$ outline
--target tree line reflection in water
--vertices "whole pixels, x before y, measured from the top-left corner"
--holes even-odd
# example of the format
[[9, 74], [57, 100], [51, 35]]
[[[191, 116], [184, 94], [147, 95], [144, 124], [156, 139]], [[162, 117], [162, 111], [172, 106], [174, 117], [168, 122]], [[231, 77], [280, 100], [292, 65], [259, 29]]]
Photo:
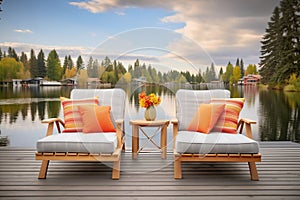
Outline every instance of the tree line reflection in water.
[[[252, 86], [243, 87], [237, 86], [228, 88], [231, 92], [231, 97], [245, 97], [247, 106], [251, 112], [257, 112], [258, 119], [253, 119], [258, 121], [259, 136], [261, 141], [300, 141], [300, 93], [285, 93], [281, 91], [267, 90]], [[46, 118], [59, 117], [61, 113], [61, 106], [59, 96], [69, 97], [73, 87], [30, 87], [26, 88], [22, 87], [16, 88], [4, 87], [0, 87], [0, 126], [5, 124], [11, 126], [19, 120], [24, 120], [29, 119], [32, 121], [40, 121]], [[162, 101], [167, 100], [175, 102], [175, 94], [177, 90], [181, 88], [192, 89], [200, 89], [196, 86], [186, 85], [170, 85], [166, 86], [154, 85], [145, 86], [133, 85], [127, 86], [119, 86], [126, 92], [129, 106], [136, 112], [140, 112], [140, 108], [138, 102], [138, 94], [143, 91], [155, 94], [162, 97]]]

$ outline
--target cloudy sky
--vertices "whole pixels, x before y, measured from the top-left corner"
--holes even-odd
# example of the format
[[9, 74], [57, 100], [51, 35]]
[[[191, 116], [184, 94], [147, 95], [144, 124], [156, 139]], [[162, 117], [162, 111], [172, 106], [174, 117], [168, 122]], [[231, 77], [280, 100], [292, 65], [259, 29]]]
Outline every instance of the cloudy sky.
[[237, 58], [242, 58], [245, 64], [258, 64], [260, 53], [260, 42], [273, 10], [279, 4], [279, 0], [162, 0], [72, 0], [3, 0], [0, 24], [0, 47], [2, 51], [7, 51], [8, 46], [15, 48], [18, 54], [22, 51], [29, 52], [33, 48], [37, 53], [42, 48], [47, 55], [48, 50], [56, 49], [61, 58], [70, 54], [75, 61], [79, 54], [86, 58], [92, 55], [101, 60], [106, 55], [113, 59], [117, 59], [130, 64], [137, 58], [153, 66], [171, 68], [175, 67], [184, 68], [188, 65], [198, 68], [205, 67], [213, 62], [218, 66], [226, 66], [228, 62], [235, 63]]

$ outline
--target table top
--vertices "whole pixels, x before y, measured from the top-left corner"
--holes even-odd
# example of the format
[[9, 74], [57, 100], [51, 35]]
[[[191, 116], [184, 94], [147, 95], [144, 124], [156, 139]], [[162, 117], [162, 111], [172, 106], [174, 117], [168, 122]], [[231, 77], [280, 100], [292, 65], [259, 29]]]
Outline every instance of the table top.
[[170, 121], [171, 120], [156, 120], [152, 121], [142, 120], [130, 120], [130, 125], [146, 126], [157, 126], [168, 125]]

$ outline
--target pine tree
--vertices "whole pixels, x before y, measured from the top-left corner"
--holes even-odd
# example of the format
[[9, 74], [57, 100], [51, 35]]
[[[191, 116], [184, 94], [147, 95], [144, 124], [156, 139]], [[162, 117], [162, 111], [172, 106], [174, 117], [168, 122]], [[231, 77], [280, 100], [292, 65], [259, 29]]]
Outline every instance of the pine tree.
[[72, 59], [70, 55], [68, 57], [68, 63], [67, 67], [70, 71], [72, 69], [74, 65]]
[[12, 47], [9, 47], [8, 50], [8, 57], [13, 58], [17, 61], [19, 61], [19, 59], [16, 52], [15, 51]]
[[240, 66], [240, 63], [239, 58], [237, 58], [236, 63], [235, 67], [236, 66]]
[[39, 75], [37, 76], [42, 77], [44, 78], [46, 76], [47, 72], [44, 53], [42, 50], [43, 49], [41, 49], [38, 55], [37, 63], [38, 67], [38, 73]]
[[90, 56], [87, 66], [87, 71], [88, 77], [92, 77], [93, 71], [93, 60], [92, 56]]
[[0, 47], [0, 62], [3, 57], [3, 55]]
[[268, 24], [268, 28], [266, 29], [266, 33], [263, 38], [261, 49], [261, 63], [260, 61], [261, 70], [260, 72], [263, 77], [263, 82], [270, 82], [272, 81], [272, 77], [274, 73], [274, 70], [279, 67], [280, 47], [281, 36], [282, 36], [280, 28], [280, 14], [279, 7], [275, 7], [273, 14], [270, 20], [271, 20]]
[[64, 58], [63, 69], [62, 73], [65, 74], [68, 67], [68, 58], [66, 55]]
[[291, 74], [295, 73], [296, 75], [300, 75], [300, 62], [299, 64], [300, 56], [300, 18], [299, 14], [300, 10], [300, 0], [282, 0], [280, 3], [280, 7], [275, 7], [275, 8], [268, 24], [268, 27], [262, 41], [261, 52], [260, 73], [263, 77], [263, 82], [268, 82], [283, 83], [289, 78]]
[[98, 76], [99, 64], [98, 59], [95, 59], [93, 62], [91, 71], [92, 73], [89, 77], [93, 78], [97, 78]]
[[216, 75], [214, 64], [213, 62], [211, 65], [210, 72], [211, 80], [213, 81], [217, 80]]
[[223, 68], [221, 66], [219, 73], [219, 79], [221, 82], [223, 73]]
[[223, 82], [228, 84], [231, 80], [233, 75], [233, 69], [234, 71], [233, 65], [229, 62], [226, 68], [226, 72], [224, 73], [223, 73], [222, 78]]
[[245, 72], [244, 68], [244, 64], [243, 59], [241, 59], [240, 64], [241, 73], [241, 77], [244, 77]]
[[27, 55], [23, 52], [22, 51], [20, 58], [20, 62], [22, 62], [24, 66], [24, 73], [26, 74], [25, 76], [26, 78], [30, 78], [31, 74], [30, 76], [30, 64], [28, 60]]
[[300, 0], [282, 0], [280, 3], [281, 18], [280, 21], [281, 30], [283, 31], [283, 35], [281, 43], [281, 51], [280, 64], [279, 68], [275, 71], [275, 78], [276, 82], [284, 82], [289, 79], [290, 75], [294, 73], [298, 75], [300, 74], [300, 13], [299, 15], [300, 7]]
[[78, 73], [81, 69], [85, 68], [84, 67], [83, 60], [81, 56], [79, 55], [76, 62], [76, 67]]
[[55, 49], [49, 53], [47, 60], [47, 75], [50, 80], [54, 80], [57, 81], [61, 79], [62, 75], [62, 68], [60, 62], [59, 57]]
[[30, 69], [31, 77], [34, 78], [39, 76], [39, 72], [38, 67], [37, 59], [35, 55], [35, 53], [33, 49], [31, 49], [29, 64], [30, 62]]

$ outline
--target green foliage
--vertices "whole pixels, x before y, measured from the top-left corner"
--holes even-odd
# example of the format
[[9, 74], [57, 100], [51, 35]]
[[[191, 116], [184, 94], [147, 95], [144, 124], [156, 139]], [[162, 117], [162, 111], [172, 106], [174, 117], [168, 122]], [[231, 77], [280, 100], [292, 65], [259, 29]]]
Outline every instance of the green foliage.
[[300, 91], [300, 74], [297, 78], [297, 76], [294, 72], [294, 74], [291, 74], [289, 80], [287, 81], [288, 85], [284, 87], [284, 91]]
[[79, 72], [78, 83], [80, 87], [84, 87], [87, 81], [88, 77], [88, 75], [87, 70], [81, 69]]
[[38, 55], [37, 63], [38, 71], [38, 76], [43, 78], [47, 75], [47, 71], [46, 66], [44, 53], [41, 49]]
[[20, 62], [22, 62], [24, 66], [25, 75], [26, 74], [24, 78], [29, 78], [31, 77], [30, 70], [30, 64], [27, 58], [27, 55], [23, 52], [21, 53]]
[[72, 69], [74, 66], [71, 56], [69, 55], [70, 56], [65, 56], [64, 61], [62, 75], [63, 73], [66, 78], [66, 71], [69, 70], [69, 71], [72, 70]]
[[0, 50], [0, 62], [3, 57], [3, 54], [1, 50], [1, 47]]
[[276, 7], [274, 10], [262, 41], [261, 51], [260, 74], [262, 75], [264, 83], [268, 83], [272, 82], [277, 83], [283, 83], [289, 78], [291, 74], [295, 73], [299, 76], [300, 72], [299, 68], [300, 64], [300, 37], [299, 39], [300, 31], [300, 19], [299, 15], [300, 9], [300, 0], [281, 0], [280, 7]]
[[77, 71], [79, 71], [84, 68], [84, 65], [82, 57], [79, 55], [76, 62], [76, 67]]
[[245, 74], [244, 65], [243, 59], [241, 59], [240, 63], [241, 73], [241, 77], [244, 77]]
[[24, 66], [22, 62], [19, 62], [14, 59], [16, 58], [4, 57], [6, 58], [2, 58], [0, 62], [0, 81], [10, 81], [13, 79], [21, 79], [25, 78]]
[[49, 80], [59, 81], [60, 80], [62, 76], [63, 68], [61, 66], [58, 54], [57, 54], [56, 50], [52, 50], [49, 54], [47, 60], [47, 76]]
[[69, 54], [67, 61], [68, 61], [67, 64], [67, 69], [71, 70], [74, 66], [73, 60], [72, 59], [70, 55]]
[[34, 78], [39, 76], [39, 71], [38, 66], [37, 59], [35, 55], [35, 53], [33, 49], [31, 49], [29, 64], [30, 62], [30, 69], [31, 77]]
[[254, 64], [255, 65], [249, 64], [246, 70], [245, 74], [246, 76], [250, 74], [254, 75], [258, 74], [256, 65]]
[[233, 75], [231, 81], [232, 84], [236, 84], [239, 80], [241, 77], [241, 70], [239, 66], [236, 66], [233, 71]]
[[64, 75], [68, 66], [68, 63], [67, 56], [65, 56], [63, 66], [63, 70], [62, 72]]
[[229, 62], [226, 68], [226, 72], [224, 74], [223, 72], [222, 78], [223, 82], [228, 83], [230, 83], [230, 80], [233, 78], [231, 78], [233, 75], [233, 65]]
[[12, 47], [9, 47], [8, 50], [8, 57], [13, 58], [17, 61], [19, 61], [19, 59], [16, 52], [15, 51]]
[[222, 77], [224, 72], [223, 73], [223, 68], [221, 67], [219, 72], [219, 76], [218, 77], [220, 81], [222, 81]]
[[203, 75], [203, 77], [205, 81], [205, 82], [209, 83], [209, 82], [217, 80], [215, 69], [214, 64], [212, 63], [210, 68], [208, 68], [207, 66], [206, 71]]

